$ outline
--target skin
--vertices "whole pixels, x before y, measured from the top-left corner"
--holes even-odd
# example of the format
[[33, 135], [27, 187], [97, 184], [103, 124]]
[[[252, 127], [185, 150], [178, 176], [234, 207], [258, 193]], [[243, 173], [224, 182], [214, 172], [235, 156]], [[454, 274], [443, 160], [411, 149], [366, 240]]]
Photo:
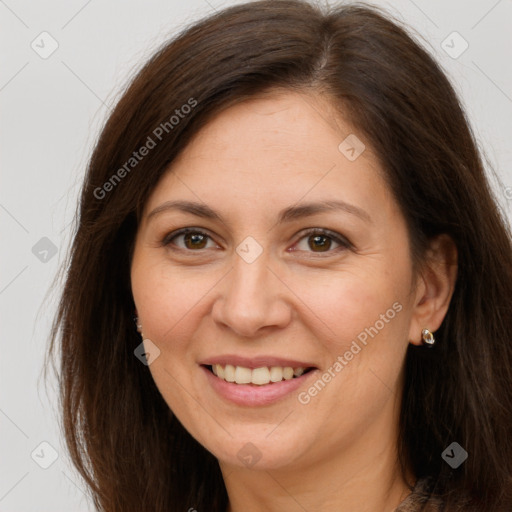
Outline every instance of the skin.
[[[421, 344], [421, 329], [437, 330], [445, 316], [453, 290], [456, 271], [454, 246], [444, 235], [433, 241], [423, 272], [414, 274], [406, 223], [369, 145], [355, 161], [350, 161], [337, 147], [349, 134], [356, 133], [319, 93], [276, 92], [227, 108], [198, 133], [168, 170], [148, 199], [137, 234], [131, 272], [133, 296], [145, 339], [151, 339], [161, 353], [148, 367], [164, 399], [190, 434], [218, 458], [230, 499], [229, 512], [286, 511], [390, 512], [409, 494], [408, 484], [414, 484], [414, 474], [402, 476], [397, 466], [396, 444], [405, 352], [409, 343]], [[198, 363], [205, 358], [222, 354], [271, 355], [313, 362], [319, 378], [367, 327], [372, 326], [397, 302], [403, 307], [308, 404], [299, 403], [297, 391], [271, 405], [254, 407], [230, 404], [213, 391]], [[340, 199], [364, 211], [370, 221], [344, 210], [325, 212], [279, 224], [277, 220], [280, 210], [308, 202]], [[167, 201], [179, 199], [204, 203], [221, 215], [224, 221], [207, 219], [175, 210], [162, 211], [148, 218], [148, 214]], [[235, 250], [250, 235], [264, 251], [254, 262], [248, 264]], [[352, 246], [344, 247], [330, 237], [315, 243], [314, 235], [305, 234], [307, 228], [326, 228], [349, 240]], [[168, 235], [184, 227], [198, 228], [210, 236], [195, 243], [182, 235], [172, 240]], [[236, 455], [250, 441], [262, 457], [249, 468]]]

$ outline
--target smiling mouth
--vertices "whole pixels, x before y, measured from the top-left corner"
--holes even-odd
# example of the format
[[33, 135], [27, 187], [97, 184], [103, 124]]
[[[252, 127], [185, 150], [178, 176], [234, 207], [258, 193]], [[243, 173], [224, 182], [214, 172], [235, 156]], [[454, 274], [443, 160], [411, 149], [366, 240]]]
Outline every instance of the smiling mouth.
[[290, 380], [295, 379], [315, 369], [314, 367], [288, 367], [276, 366], [255, 368], [253, 369], [241, 366], [213, 364], [215, 365], [202, 365], [206, 368], [220, 379], [230, 383], [241, 384], [251, 384], [261, 386], [279, 382], [286, 380]]

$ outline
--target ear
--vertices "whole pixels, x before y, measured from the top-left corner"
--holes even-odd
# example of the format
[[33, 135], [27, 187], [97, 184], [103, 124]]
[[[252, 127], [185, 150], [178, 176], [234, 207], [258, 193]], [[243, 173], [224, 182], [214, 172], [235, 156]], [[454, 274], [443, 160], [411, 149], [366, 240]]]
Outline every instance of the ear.
[[411, 320], [409, 335], [410, 342], [415, 345], [422, 345], [421, 331], [426, 328], [434, 332], [440, 327], [448, 309], [455, 287], [458, 264], [457, 248], [451, 237], [443, 233], [431, 240], [424, 264], [418, 275], [416, 284], [415, 299]]

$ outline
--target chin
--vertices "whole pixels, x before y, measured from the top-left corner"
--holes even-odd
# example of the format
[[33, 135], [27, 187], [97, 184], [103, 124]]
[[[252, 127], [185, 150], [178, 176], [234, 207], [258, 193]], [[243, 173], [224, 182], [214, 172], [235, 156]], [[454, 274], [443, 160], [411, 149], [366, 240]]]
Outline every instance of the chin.
[[255, 470], [273, 470], [295, 465], [303, 452], [298, 453], [297, 446], [304, 446], [304, 441], [290, 437], [284, 440], [280, 437], [273, 438], [271, 433], [269, 438], [267, 432], [261, 432], [261, 427], [255, 426], [260, 431], [254, 435], [234, 436], [222, 444], [212, 444], [211, 439], [205, 447], [209, 451], [219, 460], [219, 463], [237, 467]]

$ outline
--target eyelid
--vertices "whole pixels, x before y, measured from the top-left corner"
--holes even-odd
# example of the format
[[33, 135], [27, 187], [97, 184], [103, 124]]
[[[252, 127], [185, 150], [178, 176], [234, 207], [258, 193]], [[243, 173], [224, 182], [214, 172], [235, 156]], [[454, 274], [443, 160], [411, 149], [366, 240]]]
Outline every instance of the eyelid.
[[[340, 234], [331, 230], [324, 228], [314, 227], [316, 228], [307, 228], [299, 233], [296, 240], [293, 245], [295, 245], [307, 236], [322, 235], [330, 238], [342, 247], [346, 249], [352, 249], [355, 247], [347, 238]], [[160, 244], [165, 247], [172, 245], [172, 240], [178, 237], [189, 233], [200, 234], [205, 236], [216, 244], [214, 237], [206, 230], [202, 228], [190, 227], [186, 227], [174, 231], [165, 235]], [[186, 249], [179, 247], [173, 247], [173, 250], [183, 251], [191, 253], [197, 252], [198, 253], [203, 251], [205, 249], [198, 249], [197, 251]], [[335, 253], [337, 248], [335, 249], [316, 253], [311, 250], [311, 254], [326, 254]], [[297, 249], [293, 249], [295, 252]]]

